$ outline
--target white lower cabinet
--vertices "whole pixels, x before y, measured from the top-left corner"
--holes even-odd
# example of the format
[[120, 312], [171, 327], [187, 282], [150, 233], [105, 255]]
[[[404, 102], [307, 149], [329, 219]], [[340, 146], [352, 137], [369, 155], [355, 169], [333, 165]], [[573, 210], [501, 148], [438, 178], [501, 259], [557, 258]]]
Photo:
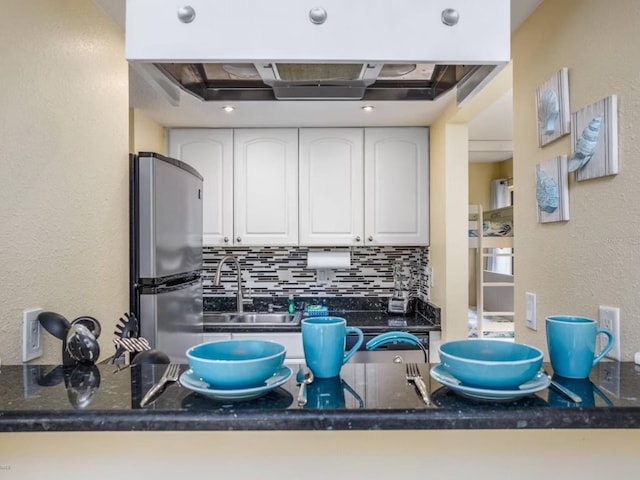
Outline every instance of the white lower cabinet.
[[304, 354], [302, 342], [302, 334], [298, 332], [285, 332], [281, 333], [269, 332], [258, 332], [254, 333], [231, 333], [231, 339], [263, 340], [272, 341], [284, 345], [286, 349], [286, 356], [285, 363], [299, 363], [304, 360]]

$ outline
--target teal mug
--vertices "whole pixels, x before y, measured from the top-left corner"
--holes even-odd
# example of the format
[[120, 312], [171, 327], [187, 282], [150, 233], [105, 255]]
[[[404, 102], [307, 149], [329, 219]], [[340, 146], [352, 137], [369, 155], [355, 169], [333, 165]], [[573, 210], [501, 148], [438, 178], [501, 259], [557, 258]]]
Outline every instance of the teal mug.
[[[567, 378], [582, 379], [588, 377], [591, 370], [613, 347], [613, 333], [605, 328], [599, 328], [596, 321], [591, 318], [559, 315], [547, 317], [546, 324], [547, 343], [551, 365], [556, 374]], [[607, 342], [598, 354], [595, 355], [596, 339], [601, 333], [607, 337]]]
[[[315, 378], [330, 378], [339, 376], [342, 365], [348, 361], [363, 343], [364, 338], [363, 333], [359, 328], [346, 326], [346, 319], [338, 317], [311, 317], [302, 320], [301, 325], [303, 347], [306, 364], [312, 372]], [[353, 347], [346, 353], [346, 336], [351, 333], [357, 334], [358, 339]]]
[[362, 399], [352, 387], [339, 376], [331, 378], [321, 378], [315, 379], [312, 383], [307, 386], [307, 403], [304, 408], [313, 409], [344, 409], [346, 405], [345, 396], [345, 390], [356, 400], [359, 409], [364, 407], [364, 403]]

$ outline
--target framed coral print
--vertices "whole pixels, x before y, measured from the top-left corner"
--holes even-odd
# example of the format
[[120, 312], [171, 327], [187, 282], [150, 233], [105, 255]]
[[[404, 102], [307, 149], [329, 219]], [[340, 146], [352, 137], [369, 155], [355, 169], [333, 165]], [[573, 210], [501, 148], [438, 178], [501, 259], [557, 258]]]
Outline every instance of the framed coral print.
[[563, 68], [542, 85], [536, 89], [536, 105], [538, 140], [538, 145], [541, 147], [569, 133], [571, 120], [569, 103], [568, 68]]
[[565, 221], [569, 220], [568, 170], [567, 155], [560, 155], [548, 161], [536, 165], [536, 201], [538, 209], [538, 223], [545, 223]]
[[617, 97], [612, 95], [573, 113], [571, 133], [572, 143], [572, 154], [568, 163], [568, 172], [574, 172], [576, 182], [604, 176], [614, 175], [618, 173]]

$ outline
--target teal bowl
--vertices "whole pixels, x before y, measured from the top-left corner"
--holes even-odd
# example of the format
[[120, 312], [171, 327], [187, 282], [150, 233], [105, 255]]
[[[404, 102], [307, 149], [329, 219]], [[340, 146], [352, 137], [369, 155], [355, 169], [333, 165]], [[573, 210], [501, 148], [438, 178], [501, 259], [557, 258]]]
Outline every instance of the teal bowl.
[[205, 343], [189, 348], [186, 353], [189, 365], [196, 376], [213, 387], [218, 388], [239, 389], [259, 386], [276, 372], [283, 364], [286, 353], [285, 347], [279, 343], [259, 340], [231, 340]]
[[543, 353], [539, 349], [523, 344], [498, 340], [477, 340], [472, 339], [447, 342], [439, 346], [440, 359], [443, 366], [450, 374], [467, 386], [489, 389], [516, 389], [522, 384], [533, 378], [540, 369], [543, 361]]

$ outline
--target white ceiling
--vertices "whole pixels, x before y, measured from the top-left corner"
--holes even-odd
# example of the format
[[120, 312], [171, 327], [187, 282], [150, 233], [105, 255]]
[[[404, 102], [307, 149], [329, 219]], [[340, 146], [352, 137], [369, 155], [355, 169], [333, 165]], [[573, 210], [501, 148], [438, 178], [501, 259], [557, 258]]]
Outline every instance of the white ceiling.
[[[235, 111], [229, 114], [222, 110], [223, 102], [203, 102], [181, 90], [174, 91], [177, 101], [170, 102], [166, 94], [152, 87], [137, 70], [130, 68], [130, 107], [141, 109], [154, 120], [167, 127], [267, 127], [300, 126], [429, 126], [454, 98], [454, 90], [434, 101], [365, 102], [376, 107], [371, 113], [364, 112], [361, 107], [366, 103], [361, 101], [288, 101], [234, 102]], [[512, 141], [512, 101], [509, 93], [469, 124], [469, 137], [471, 141]], [[512, 33], [534, 10], [543, 0], [511, 0], [511, 13]], [[124, 29], [125, 19], [125, 0], [93, 0]], [[504, 152], [504, 143], [500, 147], [500, 151], [490, 151], [491, 146], [485, 144], [482, 151], [471, 151], [471, 161], [497, 161], [512, 157], [510, 152]]]

